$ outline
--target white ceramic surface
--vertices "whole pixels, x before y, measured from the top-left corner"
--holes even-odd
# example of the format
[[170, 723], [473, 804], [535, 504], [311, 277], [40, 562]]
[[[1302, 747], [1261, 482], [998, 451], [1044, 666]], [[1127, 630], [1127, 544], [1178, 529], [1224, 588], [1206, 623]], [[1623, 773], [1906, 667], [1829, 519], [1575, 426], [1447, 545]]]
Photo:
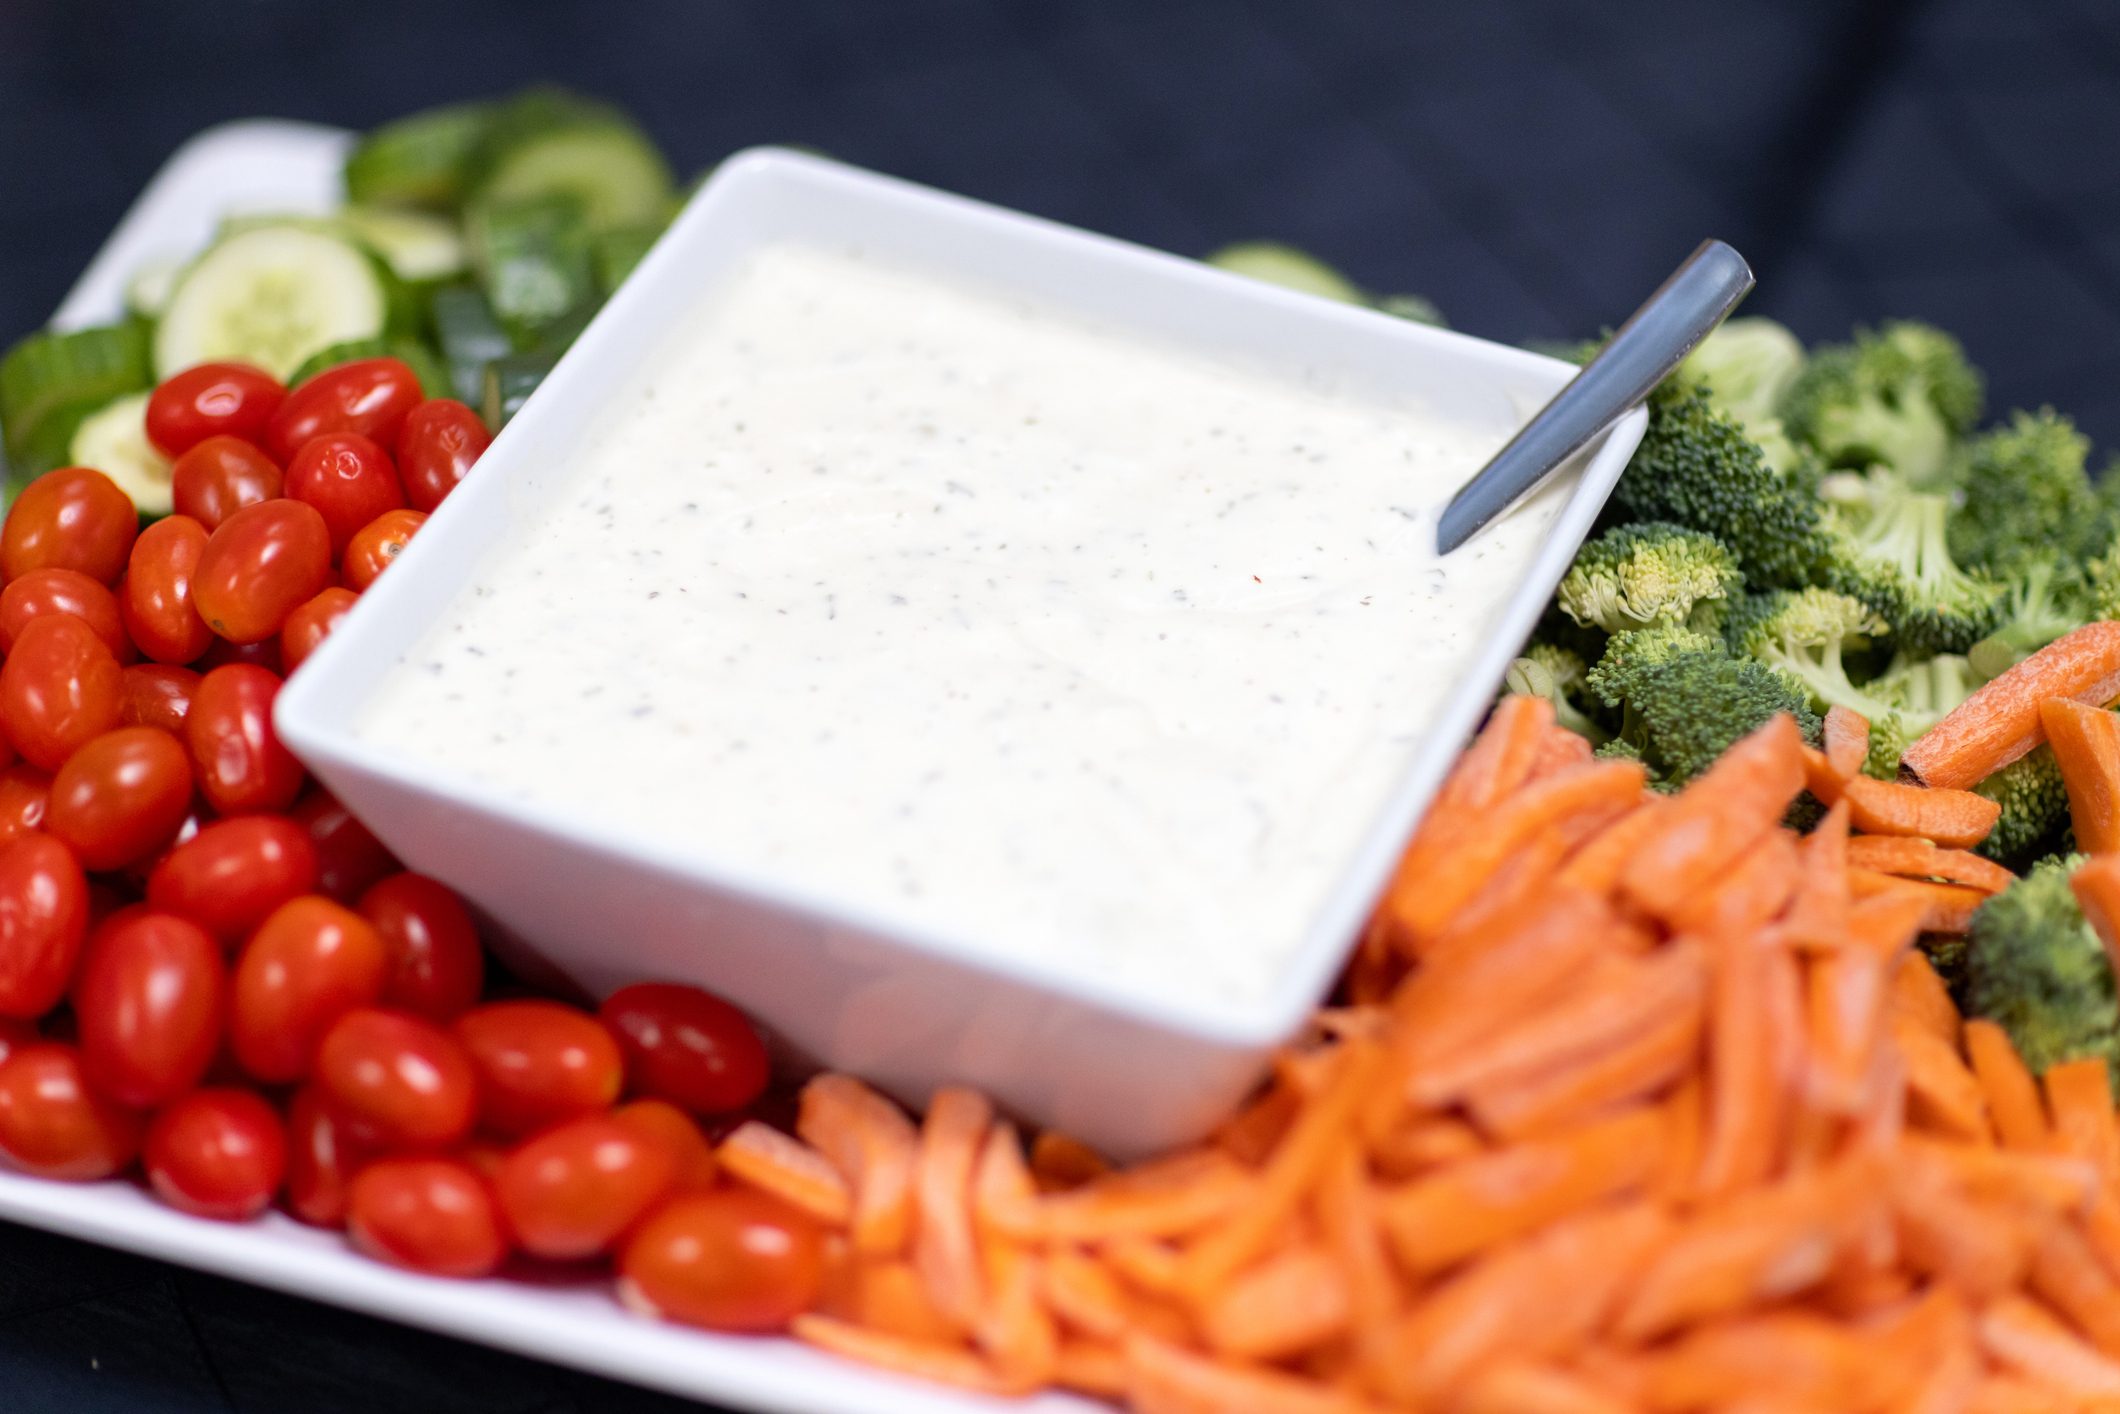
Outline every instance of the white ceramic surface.
[[[722, 1337], [632, 1317], [611, 1299], [605, 1282], [452, 1281], [400, 1272], [351, 1252], [338, 1235], [306, 1227], [278, 1213], [240, 1226], [187, 1217], [157, 1203], [130, 1182], [67, 1185], [0, 1171], [0, 1218], [107, 1245], [727, 1407], [787, 1414], [1090, 1414], [1106, 1407], [1054, 1394], [1025, 1402], [976, 1398], [866, 1370], [785, 1340]], [[143, 259], [190, 253], [207, 242], [221, 216], [232, 211], [327, 210], [339, 198], [339, 161], [350, 136], [341, 130], [287, 122], [253, 121], [212, 128], [180, 148], [144, 192], [63, 303], [55, 321], [72, 328], [119, 318], [129, 277]]]
[[[1640, 413], [1609, 435], [1575, 481], [1531, 568], [1508, 601], [1479, 607], [1490, 630], [1470, 652], [1431, 733], [1274, 989], [1257, 1002], [1131, 992], [1027, 961], [983, 955], [949, 939], [899, 933], [816, 890], [772, 888], [646, 833], [614, 830], [375, 746], [352, 731], [370, 686], [397, 666], [491, 550], [568, 484], [569, 450], [711, 285], [753, 249], [781, 238], [858, 244], [867, 256], [949, 273], [1297, 379], [1318, 371], [1356, 395], [1419, 395], [1453, 418], [1510, 430], [1573, 371], [1556, 360], [1264, 285], [1184, 260], [796, 153], [761, 148], [726, 161], [418, 538], [278, 699], [280, 735], [402, 859], [453, 884], [496, 920], [513, 945], [597, 995], [644, 976], [694, 981], [730, 996], [764, 1021], [797, 1059], [859, 1072], [917, 1105], [942, 1083], [974, 1083], [1032, 1121], [1062, 1127], [1113, 1153], [1133, 1155], [1193, 1139], [1230, 1109], [1327, 988], [1416, 816], [1490, 696], [1639, 438]], [[571, 768], [594, 770], [593, 741]]]

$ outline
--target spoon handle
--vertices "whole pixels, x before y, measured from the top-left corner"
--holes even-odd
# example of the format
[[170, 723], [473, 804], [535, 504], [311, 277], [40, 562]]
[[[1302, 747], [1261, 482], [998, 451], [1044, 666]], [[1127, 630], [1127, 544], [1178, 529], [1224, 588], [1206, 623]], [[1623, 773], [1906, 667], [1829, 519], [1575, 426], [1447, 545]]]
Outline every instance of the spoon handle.
[[1753, 272], [1740, 254], [1727, 243], [1711, 239], [1703, 242], [1644, 302], [1593, 359], [1548, 402], [1452, 499], [1438, 522], [1438, 552], [1448, 555], [1639, 403], [1732, 311], [1754, 285]]

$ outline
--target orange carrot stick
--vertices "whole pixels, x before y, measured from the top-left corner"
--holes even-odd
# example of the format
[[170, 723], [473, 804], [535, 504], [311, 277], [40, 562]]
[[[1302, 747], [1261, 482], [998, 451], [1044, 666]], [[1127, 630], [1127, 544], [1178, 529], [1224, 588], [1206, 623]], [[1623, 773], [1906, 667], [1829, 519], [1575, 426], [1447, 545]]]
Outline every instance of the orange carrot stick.
[[1479, 1132], [1472, 1126], [1456, 1118], [1441, 1116], [1398, 1125], [1368, 1140], [1369, 1157], [1380, 1178], [1403, 1179], [1419, 1176], [1432, 1169], [1484, 1152], [1487, 1148]]
[[2012, 1149], [2035, 1151], [2045, 1148], [2051, 1132], [2039, 1088], [2003, 1028], [1986, 1018], [1965, 1021], [1962, 1032], [1963, 1043], [1974, 1074], [1980, 1085], [1990, 1115], [2002, 1143]]
[[1999, 864], [1965, 850], [1939, 848], [1929, 840], [1911, 836], [1864, 835], [1848, 841], [1847, 862], [1852, 867], [1913, 879], [1929, 879], [1997, 892], [2016, 882], [2016, 875]]
[[901, 1259], [876, 1260], [855, 1258], [844, 1263], [830, 1298], [820, 1304], [820, 1313], [905, 1339], [951, 1344], [961, 1341], [964, 1329], [935, 1308], [911, 1263]]
[[1417, 873], [1400, 875], [1406, 886], [1394, 889], [1385, 904], [1386, 915], [1418, 948], [1423, 940], [1433, 938], [1488, 880], [1533, 839], [1579, 813], [1609, 817], [1639, 800], [1647, 775], [1637, 761], [1605, 760], [1579, 766], [1529, 784], [1502, 799], [1433, 850], [1433, 860]]
[[1803, 858], [1798, 846], [1786, 831], [1769, 831], [1739, 856], [1712, 891], [1703, 892], [1669, 913], [1667, 921], [1675, 930], [1709, 935], [1752, 932], [1762, 924], [1779, 916], [1796, 894], [1803, 877]]
[[1494, 918], [1474, 946], [1438, 947], [1432, 963], [1411, 974], [1391, 1004], [1405, 1043], [1397, 1068], [1401, 1070], [1479, 1042], [1498, 1018], [1523, 1014], [1567, 987], [1598, 953], [1609, 948], [1618, 920], [1609, 904], [1595, 894], [1557, 885], [1531, 893]]
[[2120, 623], [2097, 622], [2078, 629], [2040, 650], [1980, 688], [1908, 749], [1900, 763], [1903, 776], [1932, 787], [1960, 789], [1969, 787], [2033, 750], [2044, 738], [2039, 705], [2048, 698], [2061, 697], [2101, 707], [2120, 697]]
[[1200, 1309], [1200, 1328], [1210, 1349], [1226, 1359], [1276, 1361], [1291, 1358], [1336, 1338], [1347, 1328], [1353, 1304], [1347, 1274], [1323, 1249], [1306, 1245], [1288, 1249], [1248, 1269], [1211, 1295]]
[[1518, 1362], [1506, 1362], [1482, 1369], [1459, 1390], [1451, 1407], [1458, 1414], [1629, 1414], [1634, 1406], [1605, 1393], [1579, 1375], [1552, 1367]]
[[2120, 1281], [2108, 1273], [2092, 1248], [2071, 1225], [2060, 1223], [2049, 1225], [2035, 1252], [2029, 1278], [2032, 1291], [2076, 1326], [2098, 1350], [2110, 1356], [2120, 1356]]
[[1698, 1062], [1705, 1016], [1700, 998], [1649, 1024], [1633, 1036], [1622, 1038], [1605, 1048], [1544, 1072], [1474, 1087], [1466, 1096], [1466, 1105], [1483, 1129], [1505, 1140], [1525, 1138], [1587, 1119], [1603, 1110], [1654, 1095], [1691, 1070]]
[[2000, 803], [1966, 790], [1930, 788], [1898, 782], [1886, 782], [1863, 776], [1847, 782], [1843, 797], [1851, 807], [1851, 822], [1857, 830], [1871, 834], [1919, 836], [1948, 847], [1972, 847], [1986, 838], [1999, 818]]
[[2100, 1354], [2036, 1303], [2022, 1296], [2004, 1296], [1989, 1304], [1975, 1320], [1981, 1344], [1991, 1359], [2005, 1368], [2035, 1379], [2052, 1391], [2074, 1396], [2120, 1399], [2120, 1362]]
[[1516, 1145], [1445, 1169], [1385, 1195], [1382, 1212], [1385, 1229], [1401, 1261], [1414, 1272], [1432, 1272], [1598, 1202], [1640, 1188], [1654, 1171], [1664, 1127], [1664, 1116], [1653, 1107], [1639, 1107], [1564, 1133]]
[[982, 1096], [962, 1088], [945, 1088], [934, 1095], [922, 1128], [915, 1178], [916, 1222], [912, 1259], [935, 1305], [951, 1318], [971, 1327], [983, 1312], [984, 1280], [973, 1224], [971, 1187], [975, 1166], [992, 1120], [992, 1107]]
[[1822, 733], [1822, 743], [1825, 756], [1833, 772], [1844, 782], [1861, 773], [1869, 751], [1870, 723], [1864, 716], [1845, 706], [1833, 705], [1825, 714]]
[[1609, 895], [1640, 843], [1656, 829], [1658, 816], [1665, 803], [1662, 797], [1648, 796], [1630, 810], [1609, 820], [1562, 863], [1555, 875], [1556, 884], [1599, 895]]
[[1072, 1188], [1091, 1181], [1109, 1170], [1109, 1162], [1080, 1141], [1059, 1132], [1048, 1130], [1039, 1134], [1032, 1144], [1029, 1160], [1033, 1176], [1042, 1191]]
[[1953, 1047], [1912, 1021], [1894, 1020], [1893, 1037], [1906, 1061], [1909, 1100], [1913, 1117], [1933, 1128], [1974, 1143], [1988, 1143], [1990, 1131], [1983, 1088]]
[[993, 1370], [985, 1360], [962, 1345], [912, 1339], [866, 1328], [827, 1316], [811, 1314], [796, 1317], [789, 1328], [796, 1338], [831, 1353], [898, 1374], [988, 1394], [1002, 1395], [1022, 1392]]
[[1621, 885], [1627, 895], [1651, 913], [1667, 917], [1708, 885], [1742, 852], [1776, 824], [1804, 785], [1802, 739], [1793, 718], [1782, 714], [1737, 743], [1673, 799], [1622, 874]]
[[2120, 718], [2099, 706], [2086, 705], [2063, 696], [2040, 703], [2040, 721], [2062, 774], [2070, 804], [2070, 815], [2078, 848], [2092, 855], [2120, 849]]
[[1553, 725], [1542, 735], [1526, 779], [1538, 779], [1594, 759], [1594, 750], [1590, 741], [1581, 735], [1564, 727]]
[[1084, 1340], [1064, 1340], [1057, 1353], [1055, 1383], [1058, 1387], [1110, 1401], [1117, 1401], [1126, 1394], [1129, 1376], [1124, 1356], [1116, 1345]]
[[2103, 943], [2110, 963], [2116, 975], [2120, 975], [2120, 854], [2105, 854], [2090, 859], [2070, 876], [2071, 889], [2085, 917], [2091, 924]]
[[1894, 1014], [1910, 1018], [1946, 1043], [1955, 1047], [1960, 1043], [1962, 1020], [1946, 986], [1925, 953], [1918, 950], [1910, 950], [1900, 957], [1893, 979], [1891, 1008]]
[[1128, 1368], [1127, 1404], [1139, 1414], [1382, 1414], [1372, 1403], [1358, 1396], [1268, 1368], [1223, 1364], [1163, 1341], [1136, 1335], [1123, 1345]]
[[2120, 1124], [2116, 1119], [2107, 1065], [2102, 1058], [2087, 1058], [2056, 1064], [2044, 1072], [2044, 1087], [2055, 1136], [2067, 1151], [2094, 1163], [2107, 1183], [2120, 1183]]
[[912, 1222], [912, 1179], [917, 1147], [917, 1130], [895, 1104], [852, 1077], [827, 1073], [813, 1078], [802, 1090], [796, 1127], [798, 1135], [829, 1160], [846, 1180], [852, 1196], [849, 1234], [857, 1251], [872, 1255], [895, 1255], [904, 1249]]
[[1953, 884], [1945, 884], [1878, 873], [1863, 869], [1850, 869], [1851, 890], [1857, 899], [1865, 901], [1894, 893], [1917, 898], [1921, 903], [1919, 931], [1955, 934], [1967, 932], [1974, 914], [1992, 895], [1988, 890]]
[[1094, 1242], [1184, 1236], [1211, 1226], [1254, 1199], [1258, 1182], [1245, 1168], [1221, 1152], [1199, 1151], [1166, 1159], [1142, 1168], [1120, 1172], [1075, 1189], [1041, 1196], [1023, 1230], [1006, 1233], [1017, 1240]]
[[1798, 948], [1830, 948], [1838, 945], [1845, 936], [1851, 900], [1849, 885], [1849, 811], [1845, 801], [1834, 805], [1801, 844], [1802, 875], [1787, 915], [1781, 925], [1781, 935]]
[[1886, 960], [1861, 946], [1846, 946], [1811, 958], [1805, 980], [1809, 1067], [1804, 1078], [1806, 1101], [1826, 1113], [1845, 1115], [1855, 1113], [1863, 1104], [1873, 1051], [1881, 1038], [1888, 993]]
[[1905, 1390], [1892, 1388], [1892, 1376], [1905, 1374], [1877, 1358], [1873, 1346], [1844, 1324], [1801, 1311], [1779, 1311], [1747, 1316], [1696, 1328], [1652, 1356], [1650, 1407], [1671, 1410], [1717, 1408], [1740, 1391], [1768, 1406], [1814, 1409], [1874, 1409]]
[[1693, 1186], [1704, 1197], [1727, 1193], [1763, 1178], [1773, 1169], [1782, 1149], [1789, 1080], [1777, 1055], [1772, 1014], [1761, 998], [1776, 984], [1773, 973], [1794, 970], [1788, 954], [1749, 938], [1724, 938], [1716, 944], [1709, 997], [1708, 1064], [1700, 1167]]
[[833, 1227], [847, 1223], [851, 1209], [851, 1196], [844, 1180], [832, 1162], [804, 1143], [759, 1121], [746, 1120], [722, 1140], [716, 1154], [723, 1171], [739, 1181], [771, 1193]]

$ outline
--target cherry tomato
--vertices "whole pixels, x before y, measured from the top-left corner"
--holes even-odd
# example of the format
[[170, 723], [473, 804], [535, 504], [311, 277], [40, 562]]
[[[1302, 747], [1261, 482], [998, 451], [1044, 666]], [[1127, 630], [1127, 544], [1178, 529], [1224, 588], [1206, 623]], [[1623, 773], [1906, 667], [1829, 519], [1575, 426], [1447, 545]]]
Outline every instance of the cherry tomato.
[[457, 1037], [465, 1044], [479, 1073], [480, 1118], [485, 1127], [503, 1135], [525, 1135], [557, 1122], [608, 1109], [618, 1096], [624, 1065], [616, 1042], [596, 1018], [568, 1006], [539, 999], [493, 1002], [464, 1013], [453, 1023]]
[[149, 727], [120, 727], [91, 740], [68, 758], [52, 779], [44, 829], [72, 849], [86, 870], [114, 871], [144, 859], [168, 845], [191, 810], [192, 771], [183, 746], [170, 733]]
[[404, 507], [403, 491], [387, 452], [373, 440], [353, 433], [326, 433], [304, 443], [287, 465], [285, 495], [317, 508], [329, 529], [333, 559], [339, 559], [356, 533], [380, 515]]
[[465, 1163], [445, 1158], [391, 1157], [370, 1162], [352, 1179], [348, 1208], [348, 1231], [357, 1246], [382, 1261], [428, 1274], [469, 1278], [486, 1275], [498, 1268], [508, 1255], [509, 1242], [498, 1208], [484, 1179]]
[[51, 777], [35, 768], [22, 762], [0, 769], [0, 846], [41, 829], [47, 811]]
[[335, 1111], [363, 1137], [388, 1150], [429, 1150], [449, 1147], [467, 1136], [476, 1114], [477, 1080], [469, 1058], [457, 1040], [430, 1020], [403, 1012], [364, 1007], [342, 1015], [325, 1035], [317, 1055], [314, 1082]]
[[247, 644], [274, 638], [291, 612], [329, 585], [334, 544], [323, 517], [313, 507], [299, 501], [279, 499], [239, 509], [211, 533], [192, 571], [191, 594], [196, 611], [214, 632], [234, 643]]
[[122, 670], [108, 646], [84, 620], [63, 613], [34, 619], [24, 625], [0, 669], [0, 722], [20, 756], [46, 771], [56, 771], [79, 746], [119, 725], [123, 705]]
[[352, 1134], [313, 1084], [298, 1090], [290, 1103], [288, 1118], [289, 1157], [285, 1186], [288, 1210], [304, 1223], [335, 1228], [344, 1224], [351, 1181], [358, 1169], [375, 1155]]
[[777, 1331], [815, 1302], [823, 1283], [826, 1244], [814, 1223], [780, 1200], [750, 1189], [730, 1189], [675, 1197], [647, 1217], [626, 1240], [619, 1262], [621, 1300], [628, 1306], [663, 1318], [717, 1330], [751, 1332]]
[[0, 529], [0, 575], [9, 581], [38, 568], [73, 569], [109, 587], [124, 573], [129, 550], [138, 531], [138, 516], [131, 499], [102, 472], [87, 468], [71, 467], [51, 471], [33, 480], [18, 495]]
[[342, 559], [342, 572], [346, 587], [357, 593], [364, 591], [402, 552], [427, 518], [424, 512], [400, 509], [386, 512], [360, 529], [347, 544]]
[[235, 664], [262, 668], [278, 676], [284, 676], [277, 638], [268, 638], [255, 643], [239, 645], [217, 636], [212, 645], [192, 666], [202, 674], [219, 667]]
[[290, 676], [337, 627], [358, 599], [357, 592], [343, 587], [333, 586], [326, 588], [296, 609], [288, 618], [282, 628], [279, 643], [284, 672]]
[[678, 1161], [660, 1139], [609, 1117], [594, 1116], [565, 1123], [525, 1142], [504, 1160], [494, 1178], [494, 1190], [510, 1229], [522, 1249], [535, 1256], [562, 1261], [585, 1259], [606, 1250], [673, 1186]]
[[207, 1088], [187, 1093], [157, 1114], [145, 1134], [143, 1162], [152, 1190], [169, 1206], [193, 1215], [227, 1221], [248, 1221], [269, 1207], [287, 1169], [288, 1143], [284, 1125], [272, 1106], [252, 1091], [238, 1088]]
[[151, 906], [190, 919], [226, 944], [247, 938], [276, 908], [315, 889], [318, 867], [316, 851], [306, 831], [296, 822], [277, 815], [249, 815], [214, 821], [203, 826], [195, 837], [175, 847], [154, 866], [145, 889]]
[[116, 605], [122, 615], [122, 630], [143, 655], [159, 663], [178, 665], [195, 661], [213, 644], [214, 634], [193, 605], [192, 582], [209, 536], [204, 526], [190, 517], [172, 514], [148, 526], [135, 541]]
[[311, 895], [286, 902], [265, 919], [243, 949], [235, 968], [229, 1031], [234, 1056], [248, 1074], [267, 1083], [290, 1083], [308, 1077], [325, 1033], [343, 1014], [376, 1003], [388, 977], [388, 949], [366, 920], [327, 899]]
[[171, 471], [172, 502], [175, 513], [194, 519], [209, 533], [240, 509], [282, 496], [283, 476], [280, 467], [252, 442], [229, 436], [214, 436], [201, 441], [177, 459]]
[[121, 618], [118, 598], [105, 585], [77, 571], [54, 568], [32, 570], [8, 583], [0, 593], [0, 652], [11, 651], [22, 627], [32, 619], [49, 614], [70, 614], [86, 622], [121, 661], [132, 656], [132, 646]]
[[121, 674], [121, 725], [160, 728], [182, 739], [192, 697], [201, 675], [190, 668], [159, 663], [126, 665]]
[[31, 833], [0, 847], [0, 1016], [34, 1020], [52, 1009], [66, 993], [87, 931], [89, 916], [88, 882], [68, 847], [42, 833]]
[[676, 1162], [673, 1189], [678, 1192], [703, 1191], [715, 1187], [719, 1166], [712, 1144], [693, 1118], [672, 1103], [657, 1099], [642, 1099], [623, 1104], [611, 1112], [611, 1120], [655, 1139], [671, 1152]]
[[371, 887], [360, 898], [358, 910], [376, 928], [392, 952], [392, 976], [383, 998], [387, 1004], [444, 1022], [475, 1006], [483, 986], [483, 954], [475, 921], [451, 889], [431, 878], [409, 872], [392, 875]]
[[284, 466], [308, 440], [327, 433], [350, 432], [370, 438], [385, 446], [393, 445], [408, 414], [422, 399], [418, 377], [408, 365], [395, 358], [382, 357], [353, 361], [319, 373], [295, 388], [281, 405], [267, 429], [263, 446]]
[[218, 945], [198, 927], [171, 914], [126, 909], [98, 930], [85, 950], [73, 998], [84, 1069], [97, 1089], [124, 1104], [145, 1108], [161, 1104], [196, 1086], [219, 1050], [226, 1005], [227, 976]]
[[93, 1090], [85, 1077], [78, 1051], [72, 1045], [47, 1041], [21, 1046], [0, 1063], [0, 1155], [17, 1169], [38, 1177], [79, 1181], [101, 1180], [126, 1168], [138, 1151], [142, 1116]]
[[308, 832], [317, 854], [319, 870], [317, 892], [344, 904], [352, 905], [375, 883], [402, 867], [376, 837], [334, 797], [319, 786], [301, 799], [288, 814]]
[[744, 1014], [730, 1003], [698, 987], [671, 983], [639, 983], [621, 989], [603, 1001], [598, 1014], [624, 1050], [630, 1087], [637, 1093], [665, 1099], [700, 1114], [720, 1114], [744, 1108], [762, 1093], [770, 1076], [766, 1048]]
[[200, 364], [171, 375], [151, 395], [145, 416], [147, 438], [168, 457], [179, 457], [210, 437], [222, 435], [256, 441], [263, 433], [287, 393], [283, 385], [262, 370], [238, 362]]
[[416, 510], [430, 513], [462, 481], [493, 439], [479, 415], [464, 403], [453, 399], [433, 398], [419, 404], [408, 415], [396, 443], [397, 465], [408, 503]]
[[224, 815], [285, 811], [299, 795], [304, 777], [302, 766], [277, 738], [270, 713], [282, 680], [265, 669], [240, 663], [213, 669], [203, 677], [195, 691], [185, 730], [199, 788], [215, 811]]
[[32, 1023], [17, 1019], [0, 1017], [0, 1063], [4, 1063], [7, 1058], [17, 1050], [35, 1044], [44, 1039]]

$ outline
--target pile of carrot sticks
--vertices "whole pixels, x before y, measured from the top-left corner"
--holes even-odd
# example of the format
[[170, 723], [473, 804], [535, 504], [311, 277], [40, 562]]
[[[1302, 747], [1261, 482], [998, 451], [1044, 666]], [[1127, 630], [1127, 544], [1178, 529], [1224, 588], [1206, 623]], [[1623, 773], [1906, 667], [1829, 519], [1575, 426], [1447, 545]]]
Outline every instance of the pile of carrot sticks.
[[[1963, 851], [1994, 819], [1969, 791], [1863, 779], [1867, 724], [1841, 713], [1815, 749], [1782, 717], [1743, 741], [1679, 795], [1654, 794], [1634, 762], [1594, 759], [1539, 698], [1508, 698], [1460, 760], [1413, 841], [1334, 1005], [1280, 1059], [1265, 1091], [1197, 1148], [1123, 1170], [1055, 1134], [1025, 1140], [975, 1092], [943, 1090], [918, 1122], [854, 1078], [826, 1074], [805, 1088], [793, 1136], [752, 1122], [724, 1143], [726, 1171], [802, 1206], [836, 1233], [829, 1290], [794, 1333], [817, 1346], [888, 1369], [997, 1395], [1070, 1388], [1150, 1414], [1358, 1414], [1384, 1410], [1589, 1414], [1635, 1410], [2120, 1411], [2120, 1124], [2103, 1062], [2072, 1062], [2034, 1077], [1996, 1025], [1963, 1019], [1915, 943], [1924, 929], [1956, 927], [2010, 875]], [[1808, 835], [1782, 823], [1805, 788], [1831, 808]]]

